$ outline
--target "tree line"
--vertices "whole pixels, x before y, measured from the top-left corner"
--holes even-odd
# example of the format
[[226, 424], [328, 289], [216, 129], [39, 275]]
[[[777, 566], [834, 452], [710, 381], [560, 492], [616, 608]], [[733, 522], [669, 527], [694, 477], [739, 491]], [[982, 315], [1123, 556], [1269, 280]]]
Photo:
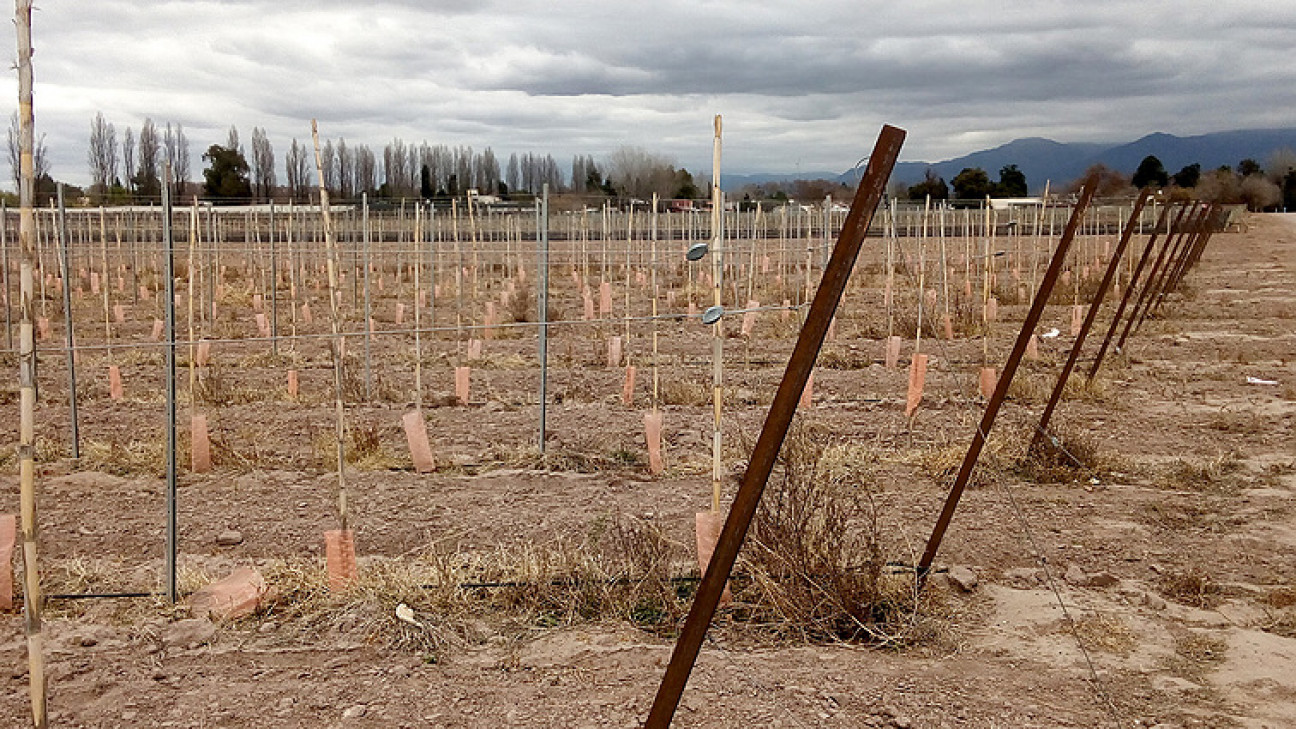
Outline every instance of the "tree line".
[[[566, 171], [551, 154], [511, 153], [505, 161], [490, 148], [407, 142], [397, 137], [379, 149], [339, 138], [324, 140], [320, 150], [324, 185], [332, 197], [351, 200], [366, 195], [378, 199], [465, 197], [471, 189], [482, 195], [512, 196], [537, 194], [547, 184], [552, 193], [637, 198], [703, 198], [704, 190], [686, 169], [676, 167], [672, 159], [634, 147], [621, 147], [601, 161], [590, 155], [575, 155]], [[193, 179], [189, 141], [182, 126], [167, 121], [160, 126], [148, 117], [138, 129], [119, 129], [99, 112], [91, 122], [86, 154], [90, 183], [85, 189], [65, 184], [68, 199], [84, 198], [95, 204], [155, 203], [160, 197], [166, 162], [170, 164], [173, 188], [182, 199], [194, 195], [218, 202], [310, 201], [317, 192], [314, 150], [309, 140], [291, 139], [280, 160], [264, 127], [252, 128], [249, 151], [242, 143], [238, 129], [232, 125], [223, 141], [209, 145], [200, 157], [204, 165], [199, 179]], [[44, 136], [39, 137], [35, 148], [38, 203], [48, 201], [56, 191]], [[7, 142], [15, 190], [18, 168], [17, 115], [12, 118]]]
[[[1226, 165], [1204, 172], [1200, 163], [1189, 164], [1171, 175], [1155, 155], [1146, 156], [1131, 176], [1099, 163], [1091, 166], [1078, 178], [1062, 186], [1058, 192], [1069, 193], [1078, 191], [1081, 182], [1095, 174], [1098, 178], [1097, 195], [1105, 197], [1130, 196], [1143, 187], [1163, 189], [1174, 199], [1197, 199], [1224, 204], [1245, 204], [1252, 211], [1296, 210], [1296, 151], [1281, 149], [1273, 153], [1265, 167], [1251, 157], [1241, 160], [1236, 167]], [[899, 193], [911, 200], [934, 199], [974, 205], [988, 197], [1026, 197], [1028, 188], [1026, 178], [1016, 164], [1001, 167], [997, 183], [981, 168], [964, 168], [948, 183], [931, 168], [927, 168], [923, 181], [905, 188]]]

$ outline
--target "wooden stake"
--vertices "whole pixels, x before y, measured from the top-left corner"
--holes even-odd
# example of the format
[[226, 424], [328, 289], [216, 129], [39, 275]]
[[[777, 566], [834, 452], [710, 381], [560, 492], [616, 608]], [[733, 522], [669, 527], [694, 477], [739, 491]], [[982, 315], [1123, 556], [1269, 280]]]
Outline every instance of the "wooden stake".
[[335, 237], [329, 207], [329, 198], [323, 175], [323, 164], [319, 141], [317, 122], [313, 118], [311, 125], [316, 164], [321, 213], [326, 249], [331, 332], [333, 337], [332, 355], [334, 370], [336, 424], [335, 428], [338, 484], [337, 504], [339, 525], [338, 538], [339, 548], [330, 550], [330, 554], [336, 554], [339, 560], [337, 569], [330, 568], [330, 576], [341, 575], [342, 579], [330, 582], [334, 589], [345, 587], [354, 581], [355, 567], [354, 543], [349, 528], [349, 511], [345, 472], [345, 407], [343, 399], [343, 361], [342, 354], [343, 340], [338, 302], [338, 258]]
[[19, 444], [21, 530], [23, 546], [25, 635], [27, 643], [29, 687], [33, 726], [42, 729], [47, 726], [46, 701], [47, 694], [43, 650], [41, 585], [37, 559], [37, 528], [35, 482], [35, 447], [36, 361], [34, 329], [34, 271], [38, 263], [35, 245], [34, 189], [35, 185], [33, 144], [34, 124], [32, 91], [31, 0], [16, 0], [19, 90], [19, 170], [20, 216], [19, 243], [22, 256], [20, 275], [20, 326], [19, 359], [20, 413]]
[[[722, 487], [722, 402], [724, 325], [722, 317], [712, 325], [713, 338], [713, 397], [712, 512], [719, 513]], [[723, 252], [723, 193], [720, 186], [722, 119], [718, 113], [714, 119], [712, 196], [712, 244], [711, 248], [712, 264], [713, 305], [719, 307], [722, 303]]]

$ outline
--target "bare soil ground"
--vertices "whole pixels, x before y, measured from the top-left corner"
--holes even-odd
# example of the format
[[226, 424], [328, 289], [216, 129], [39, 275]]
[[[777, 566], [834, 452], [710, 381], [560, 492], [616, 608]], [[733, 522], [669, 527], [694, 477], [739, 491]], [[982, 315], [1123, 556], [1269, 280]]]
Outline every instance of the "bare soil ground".
[[[1107, 364], [1094, 387], [1065, 398], [1057, 417], [1068, 432], [1081, 433], [1094, 474], [1070, 483], [1037, 483], [1012, 465], [1068, 345], [1069, 305], [1051, 306], [1042, 327], [1062, 330], [1024, 370], [998, 425], [977, 484], [966, 494], [941, 552], [941, 565], [969, 568], [980, 582], [971, 592], [934, 580], [945, 606], [938, 633], [896, 649], [767, 638], [723, 614], [695, 669], [675, 724], [685, 727], [1296, 727], [1296, 446], [1296, 218], [1252, 216], [1249, 231], [1218, 234], [1184, 289]], [[647, 630], [614, 615], [502, 628], [488, 619], [433, 648], [392, 617], [393, 602], [404, 601], [433, 623], [414, 587], [360, 605], [318, 597], [311, 621], [284, 603], [210, 631], [159, 600], [50, 600], [46, 622], [54, 726], [295, 727], [635, 727], [645, 715], [670, 653], [673, 626]], [[378, 339], [378, 402], [348, 408], [352, 430], [371, 432], [377, 444], [348, 470], [361, 571], [436, 554], [489, 555], [581, 540], [621, 517], [658, 526], [685, 555], [692, 550], [693, 514], [710, 505], [709, 344], [696, 322], [670, 323], [663, 331], [667, 472], [656, 479], [647, 475], [641, 426], [648, 393], [647, 325], [636, 324], [630, 351], [640, 377], [634, 407], [620, 403], [622, 370], [604, 366], [604, 338], [622, 325], [583, 325], [555, 336], [548, 471], [535, 456], [534, 337], [512, 334], [486, 342], [469, 408], [446, 405], [458, 356], [452, 335], [424, 343], [427, 425], [440, 466], [434, 474], [413, 473], [399, 424], [414, 381], [409, 338]], [[330, 473], [331, 371], [321, 345], [307, 342], [274, 361], [260, 344], [214, 346], [212, 366], [223, 384], [209, 405], [218, 468], [208, 475], [184, 474], [180, 491], [182, 578], [187, 590], [249, 563], [281, 577], [294, 565], [322, 569], [322, 530], [334, 528], [334, 474]], [[48, 592], [154, 591], [160, 581], [162, 538], [160, 353], [142, 349], [116, 352], [127, 383], [125, 403], [107, 396], [106, 352], [83, 356], [82, 464], [66, 459], [68, 413], [61, 357], [42, 357], [40, 513], [42, 567]], [[974, 377], [982, 357], [981, 339], [923, 340], [932, 360], [924, 408], [912, 423], [903, 416], [906, 373], [881, 367], [880, 281], [875, 250], [850, 293], [815, 377], [816, 407], [800, 416], [864, 448], [888, 558], [911, 564], [920, 552], [980, 412]], [[797, 319], [766, 312], [754, 337], [728, 340], [727, 462], [739, 471], [792, 344]], [[25, 726], [27, 677], [21, 614], [0, 614], [0, 726]], [[1003, 362], [1025, 303], [1003, 306], [988, 347], [991, 364]], [[302, 397], [290, 400], [281, 384], [288, 361], [302, 371]], [[122, 336], [145, 341], [152, 315], [135, 311]], [[17, 442], [13, 383], [3, 393], [14, 419], [2, 429], [5, 442]], [[16, 477], [10, 477], [0, 512], [17, 513]], [[244, 304], [223, 326], [255, 331]], [[574, 290], [558, 298], [569, 314], [581, 307]], [[241, 542], [223, 547], [217, 537], [238, 530]], [[94, 299], [80, 304], [92, 328]]]

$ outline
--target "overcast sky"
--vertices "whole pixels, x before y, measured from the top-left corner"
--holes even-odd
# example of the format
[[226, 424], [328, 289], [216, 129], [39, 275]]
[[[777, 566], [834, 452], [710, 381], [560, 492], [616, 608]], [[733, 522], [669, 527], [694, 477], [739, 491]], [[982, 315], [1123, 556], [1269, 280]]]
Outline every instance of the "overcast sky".
[[[1271, 0], [1177, 0], [1173, 2], [907, 2], [555, 1], [462, 0], [359, 2], [308, 1], [130, 2], [123, 0], [44, 0], [33, 13], [37, 132], [45, 134], [56, 178], [87, 184], [86, 146], [91, 120], [99, 110], [122, 132], [147, 118], [184, 125], [199, 172], [201, 151], [236, 124], [246, 147], [253, 126], [266, 127], [280, 164], [290, 138], [309, 139], [309, 119], [318, 117], [322, 135], [380, 148], [390, 139], [492, 148], [502, 160], [511, 152], [552, 153], [566, 171], [573, 153], [603, 156], [625, 144], [660, 152], [698, 173], [710, 169], [711, 116], [724, 114], [725, 171], [740, 173], [845, 170], [867, 153], [884, 121], [910, 131], [901, 159], [937, 161], [1031, 135], [1066, 141], [1129, 141], [1155, 130], [1184, 135], [1229, 129], [1296, 126], [1296, 3]], [[6, 116], [16, 107], [16, 71], [9, 69], [10, 90], [0, 105]]]

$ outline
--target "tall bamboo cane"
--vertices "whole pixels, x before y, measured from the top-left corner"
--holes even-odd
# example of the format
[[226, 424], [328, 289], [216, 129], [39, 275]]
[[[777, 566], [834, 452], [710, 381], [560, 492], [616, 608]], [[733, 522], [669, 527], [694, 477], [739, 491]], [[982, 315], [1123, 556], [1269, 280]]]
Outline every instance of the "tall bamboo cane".
[[29, 688], [33, 725], [38, 729], [46, 728], [46, 681], [43, 654], [41, 585], [37, 561], [37, 531], [35, 485], [35, 439], [36, 363], [33, 298], [34, 290], [34, 270], [37, 264], [35, 246], [33, 129], [34, 125], [32, 90], [31, 0], [17, 0], [16, 9], [19, 85], [19, 170], [20, 216], [19, 239], [22, 258], [20, 276], [20, 341], [19, 345], [20, 417], [19, 447], [21, 520], [23, 547], [25, 631], [28, 651]]

